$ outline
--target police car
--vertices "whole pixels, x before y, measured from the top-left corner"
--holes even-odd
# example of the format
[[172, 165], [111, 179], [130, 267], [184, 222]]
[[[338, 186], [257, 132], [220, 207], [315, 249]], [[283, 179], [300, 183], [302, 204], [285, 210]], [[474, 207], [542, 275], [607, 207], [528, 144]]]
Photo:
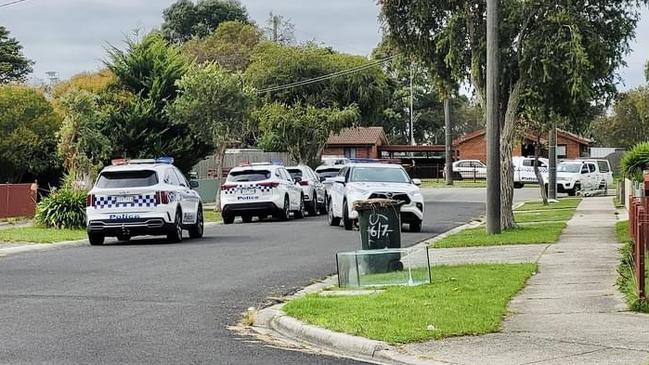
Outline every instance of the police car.
[[418, 186], [422, 181], [411, 178], [401, 165], [381, 163], [352, 163], [343, 167], [338, 175], [332, 179], [333, 184], [329, 193], [328, 216], [328, 223], [332, 226], [339, 226], [342, 219], [345, 230], [352, 230], [358, 217], [358, 212], [352, 208], [356, 201], [376, 198], [391, 199], [402, 202], [401, 211], [401, 221], [408, 224], [410, 232], [420, 232], [424, 215], [424, 200]]
[[250, 223], [255, 216], [264, 219], [271, 215], [280, 220], [285, 221], [290, 219], [293, 212], [295, 218], [303, 218], [305, 214], [304, 193], [298, 181], [293, 178], [284, 166], [270, 163], [252, 163], [233, 168], [229, 173], [224, 184], [221, 186], [220, 201], [222, 216], [225, 224], [232, 224], [237, 216], [241, 217], [244, 223]]
[[154, 160], [113, 160], [112, 165], [103, 169], [99, 175], [93, 188], [86, 198], [87, 232], [91, 245], [102, 245], [106, 237], [116, 237], [122, 241], [128, 241], [131, 237], [141, 235], [166, 235], [171, 242], [181, 242], [183, 230], [188, 230], [190, 238], [199, 238], [203, 236], [203, 219], [202, 204], [199, 194], [191, 189], [197, 186], [196, 182], [189, 183], [180, 171], [174, 166], [172, 158], [162, 158]]

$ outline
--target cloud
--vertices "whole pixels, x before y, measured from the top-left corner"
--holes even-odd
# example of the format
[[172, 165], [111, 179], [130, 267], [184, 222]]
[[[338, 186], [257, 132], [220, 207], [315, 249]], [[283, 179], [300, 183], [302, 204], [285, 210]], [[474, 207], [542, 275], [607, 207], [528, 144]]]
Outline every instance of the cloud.
[[[47, 71], [57, 71], [63, 79], [82, 71], [91, 71], [101, 67], [105, 54], [105, 44], [121, 45], [126, 35], [132, 34], [133, 30], [139, 29], [145, 32], [160, 26], [162, 19], [162, 10], [170, 5], [174, 0], [30, 0], [13, 6], [0, 8], [0, 23], [6, 26], [24, 47], [25, 54], [36, 62], [33, 77], [44, 78]], [[301, 41], [316, 40], [343, 52], [368, 55], [381, 38], [378, 16], [379, 10], [374, 0], [242, 0], [252, 18], [259, 24], [264, 24], [271, 11], [290, 19], [295, 25], [297, 38]], [[628, 67], [620, 70], [625, 84], [621, 89], [633, 88], [644, 83], [643, 65], [649, 57], [645, 50], [649, 49], [649, 11], [645, 9], [637, 31], [637, 39], [631, 46], [636, 50], [626, 57]]]

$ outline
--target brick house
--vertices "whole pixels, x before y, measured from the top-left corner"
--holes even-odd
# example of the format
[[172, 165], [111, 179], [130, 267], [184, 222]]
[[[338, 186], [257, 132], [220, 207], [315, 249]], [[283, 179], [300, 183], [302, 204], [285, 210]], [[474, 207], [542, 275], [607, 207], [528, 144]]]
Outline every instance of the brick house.
[[[457, 158], [461, 160], [465, 160], [469, 159], [474, 160], [486, 161], [486, 147], [485, 130], [481, 129], [467, 134], [459, 138], [454, 141], [454, 147], [457, 152]], [[573, 159], [588, 156], [589, 147], [592, 142], [591, 140], [563, 130], [557, 129], [557, 157], [560, 159]], [[530, 134], [526, 134], [521, 141], [514, 146], [513, 151], [513, 156], [533, 156], [535, 137]], [[543, 147], [541, 153], [542, 157], [547, 157], [547, 148]], [[547, 138], [541, 138], [541, 144], [547, 144]]]
[[381, 146], [389, 144], [387, 138], [382, 127], [355, 127], [353, 128], [346, 128], [340, 131], [340, 133], [330, 136], [322, 152], [322, 155], [335, 156], [343, 156], [349, 158], [380, 158], [379, 150]]

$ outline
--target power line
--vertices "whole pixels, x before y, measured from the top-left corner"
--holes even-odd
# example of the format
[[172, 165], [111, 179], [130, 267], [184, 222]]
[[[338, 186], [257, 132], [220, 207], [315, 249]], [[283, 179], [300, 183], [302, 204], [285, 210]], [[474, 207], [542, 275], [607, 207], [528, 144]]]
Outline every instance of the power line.
[[293, 82], [288, 84], [275, 86], [262, 89], [257, 91], [258, 94], [277, 91], [303, 86], [320, 82], [347, 75], [366, 70], [375, 66], [391, 60], [397, 55], [374, 61], [364, 65], [355, 67], [350, 69], [339, 71], [329, 74], [317, 77], [310, 79]]
[[9, 2], [1, 4], [0, 3], [0, 7], [4, 7], [20, 3], [27, 1], [29, 0], [16, 0], [14, 1]]

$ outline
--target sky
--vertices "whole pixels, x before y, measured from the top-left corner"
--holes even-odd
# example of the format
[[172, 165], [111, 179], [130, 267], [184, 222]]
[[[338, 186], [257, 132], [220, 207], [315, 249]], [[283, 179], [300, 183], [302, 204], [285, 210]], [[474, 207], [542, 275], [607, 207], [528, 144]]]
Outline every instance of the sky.
[[[123, 39], [138, 29], [143, 32], [158, 28], [162, 21], [162, 10], [170, 5], [175, 0], [28, 0], [14, 5], [0, 8], [0, 21], [23, 46], [25, 55], [35, 61], [33, 78], [45, 80], [47, 71], [55, 71], [62, 80], [80, 72], [98, 70], [105, 58], [105, 47], [109, 44], [123, 48]], [[264, 23], [271, 11], [290, 19], [295, 25], [297, 41], [315, 40], [343, 52], [364, 55], [369, 55], [380, 39], [380, 25], [377, 18], [379, 10], [375, 0], [242, 0], [253, 20], [260, 24]], [[633, 52], [625, 58], [629, 66], [619, 71], [623, 80], [620, 90], [633, 88], [645, 83], [643, 67], [649, 56], [649, 9], [643, 9], [643, 17], [636, 32], [637, 36], [632, 45]], [[11, 0], [0, 0], [1, 4]]]

